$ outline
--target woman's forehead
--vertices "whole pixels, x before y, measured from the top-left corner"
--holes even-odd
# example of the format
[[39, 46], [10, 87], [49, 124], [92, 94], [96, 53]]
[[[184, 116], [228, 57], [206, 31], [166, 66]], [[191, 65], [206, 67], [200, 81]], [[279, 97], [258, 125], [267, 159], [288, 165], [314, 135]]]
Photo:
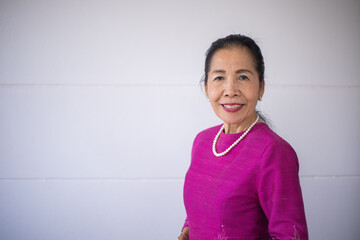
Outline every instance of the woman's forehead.
[[214, 53], [214, 54], [211, 60], [210, 67], [210, 72], [214, 71], [218, 71], [222, 70], [229, 71], [231, 70], [236, 71], [239, 69], [243, 69], [254, 70], [255, 68], [254, 60], [252, 55], [250, 51], [245, 47], [233, 47], [229, 48], [226, 48], [220, 49]]

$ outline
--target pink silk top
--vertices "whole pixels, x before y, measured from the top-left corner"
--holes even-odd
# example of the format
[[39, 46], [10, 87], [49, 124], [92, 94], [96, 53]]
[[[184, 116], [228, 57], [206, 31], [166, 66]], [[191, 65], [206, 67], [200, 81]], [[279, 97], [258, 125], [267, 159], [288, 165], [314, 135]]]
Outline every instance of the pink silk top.
[[[265, 123], [257, 123], [243, 140], [228, 153], [221, 157], [216, 157], [212, 151], [212, 143], [221, 126], [212, 127], [199, 133], [196, 137], [193, 144], [191, 164], [185, 178], [184, 191], [184, 200], [187, 216], [184, 226], [188, 226], [190, 230], [190, 240], [266, 240], [270, 239], [289, 240], [308, 240], [308, 234], [301, 189], [298, 176], [299, 166], [296, 153], [289, 144], [275, 133]], [[234, 134], [221, 133], [216, 145], [217, 152], [222, 152], [226, 149], [241, 136], [243, 132]]]

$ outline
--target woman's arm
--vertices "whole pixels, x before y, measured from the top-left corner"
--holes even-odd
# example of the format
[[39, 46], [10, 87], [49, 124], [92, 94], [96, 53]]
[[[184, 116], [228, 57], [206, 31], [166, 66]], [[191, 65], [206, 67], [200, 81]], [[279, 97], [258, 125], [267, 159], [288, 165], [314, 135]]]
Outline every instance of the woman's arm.
[[259, 168], [258, 185], [259, 200], [262, 208], [269, 222], [269, 230], [270, 236], [277, 240], [285, 239], [308, 240], [308, 234], [303, 202], [301, 189], [298, 175], [299, 167], [298, 160], [295, 152], [287, 142], [278, 142], [275, 144], [270, 144], [265, 150], [262, 156]]

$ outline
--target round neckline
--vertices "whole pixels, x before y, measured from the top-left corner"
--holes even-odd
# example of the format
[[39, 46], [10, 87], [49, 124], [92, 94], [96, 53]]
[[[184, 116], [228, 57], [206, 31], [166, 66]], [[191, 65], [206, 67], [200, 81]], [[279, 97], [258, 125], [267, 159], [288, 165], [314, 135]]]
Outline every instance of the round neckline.
[[[243, 134], [246, 130], [246, 129], [242, 131], [237, 133], [226, 133], [222, 131], [220, 134], [221, 137], [234, 137], [232, 136], [238, 137]], [[260, 123], [256, 123], [250, 131], [249, 133], [256, 129], [260, 126], [266, 123], [262, 122], [258, 122]], [[222, 126], [221, 124], [220, 127]]]
[[[224, 151], [238, 139], [246, 130], [243, 131], [238, 133], [227, 134], [223, 132], [221, 132], [216, 145], [217, 152], [222, 152]], [[246, 143], [249, 135], [252, 135], [253, 132], [256, 131], [264, 125], [266, 126], [266, 124], [262, 122], [255, 124], [253, 127], [244, 139], [241, 140], [238, 145], [242, 145], [244, 141]], [[220, 125], [218, 129], [221, 128], [222, 125]], [[231, 153], [231, 152], [232, 151], [228, 152]]]

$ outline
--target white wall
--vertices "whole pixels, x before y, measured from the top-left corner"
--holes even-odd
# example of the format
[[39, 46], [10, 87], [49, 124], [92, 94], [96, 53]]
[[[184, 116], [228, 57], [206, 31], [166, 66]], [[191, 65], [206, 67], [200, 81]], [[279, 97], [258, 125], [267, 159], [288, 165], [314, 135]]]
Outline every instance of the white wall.
[[158, 240], [177, 239], [185, 214], [182, 199], [183, 179], [188, 166], [192, 141], [197, 132], [220, 122], [214, 115], [198, 84], [202, 75], [204, 55], [211, 42], [232, 33], [243, 33], [254, 38], [263, 50], [266, 66], [266, 92], [260, 108], [271, 118], [276, 131], [290, 142], [298, 153], [301, 166], [301, 179], [311, 240], [358, 239], [360, 234], [360, 147], [359, 105], [360, 101], [360, 2], [355, 0], [255, 1], [92, 1], [0, 0], [0, 240], [71, 239], [151, 239]]

